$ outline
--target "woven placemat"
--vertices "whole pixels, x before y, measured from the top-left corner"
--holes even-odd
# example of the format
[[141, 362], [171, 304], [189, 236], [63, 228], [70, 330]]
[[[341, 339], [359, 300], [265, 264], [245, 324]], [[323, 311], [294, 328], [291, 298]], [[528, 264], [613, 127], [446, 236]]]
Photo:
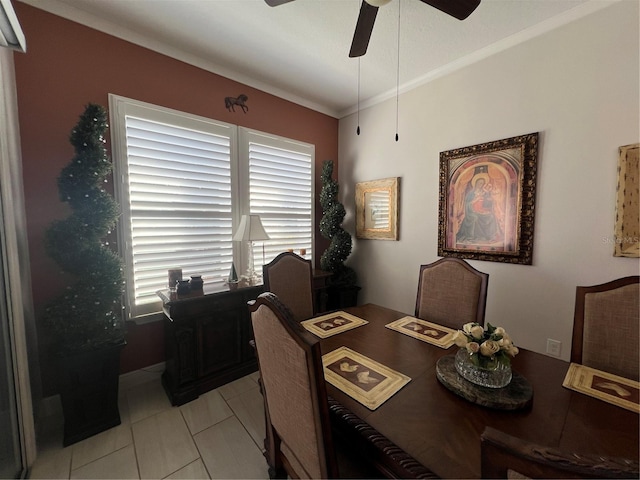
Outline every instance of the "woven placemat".
[[388, 328], [441, 348], [447, 349], [453, 345], [453, 336], [456, 331], [447, 327], [430, 322], [425, 320], [410, 316], [406, 316], [402, 318], [385, 325]]
[[333, 351], [323, 355], [323, 363], [326, 382], [327, 381], [371, 410], [376, 409], [396, 393], [411, 380], [411, 378], [353, 350], [343, 346]]
[[615, 375], [589, 367], [575, 363], [571, 363], [568, 371], [563, 382], [563, 387], [567, 388], [621, 407], [635, 412], [640, 414], [640, 383], [626, 378]]
[[336, 312], [307, 320], [301, 322], [303, 327], [315, 335], [321, 338], [326, 338], [358, 327], [369, 323], [361, 318], [342, 311]]

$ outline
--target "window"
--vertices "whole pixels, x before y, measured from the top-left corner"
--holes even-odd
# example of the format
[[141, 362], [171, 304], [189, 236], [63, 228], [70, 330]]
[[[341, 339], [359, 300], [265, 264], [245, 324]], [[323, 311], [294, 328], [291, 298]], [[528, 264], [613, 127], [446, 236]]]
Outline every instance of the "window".
[[286, 250], [293, 250], [297, 253], [304, 252], [304, 256], [310, 257], [312, 252], [313, 212], [313, 146], [267, 136], [258, 132], [240, 129], [241, 163], [248, 172], [244, 177], [243, 185], [248, 185], [249, 209], [247, 213], [260, 215], [263, 224], [270, 237], [270, 241], [264, 242], [264, 250], [254, 251], [255, 267], [257, 271], [261, 271], [263, 263], [268, 263], [280, 253]]
[[306, 257], [311, 259], [313, 226], [313, 176], [314, 150], [313, 146], [205, 118], [110, 95], [111, 128], [116, 183], [116, 196], [123, 212], [119, 228], [121, 253], [126, 263], [126, 309], [128, 318], [137, 318], [160, 311], [160, 302], [155, 292], [167, 287], [167, 270], [182, 267], [184, 277], [201, 274], [208, 288], [223, 289], [233, 262], [240, 275], [247, 265], [246, 247], [231, 240], [242, 214], [259, 214], [271, 239], [254, 245], [255, 270], [260, 272], [263, 265], [285, 249], [306, 250]]

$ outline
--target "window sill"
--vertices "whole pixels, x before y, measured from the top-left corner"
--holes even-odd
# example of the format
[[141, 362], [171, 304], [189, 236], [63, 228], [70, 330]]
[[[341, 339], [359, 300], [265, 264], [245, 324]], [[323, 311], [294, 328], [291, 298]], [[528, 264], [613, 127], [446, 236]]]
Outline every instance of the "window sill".
[[127, 323], [133, 323], [136, 325], [143, 325], [151, 323], [160, 322], [164, 320], [164, 314], [161, 310], [160, 312], [156, 312], [136, 317], [127, 321]]

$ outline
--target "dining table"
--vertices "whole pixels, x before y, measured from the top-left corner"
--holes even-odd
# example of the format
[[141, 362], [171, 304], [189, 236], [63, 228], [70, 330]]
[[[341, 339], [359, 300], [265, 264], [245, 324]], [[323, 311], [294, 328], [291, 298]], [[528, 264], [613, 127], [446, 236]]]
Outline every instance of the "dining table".
[[411, 379], [379, 406], [372, 410], [327, 381], [327, 390], [334, 429], [346, 435], [354, 447], [359, 446], [386, 475], [400, 478], [437, 476], [443, 478], [481, 478], [481, 433], [488, 426], [533, 443], [570, 452], [625, 458], [637, 462], [639, 454], [639, 417], [637, 413], [562, 386], [570, 362], [522, 349], [511, 361], [512, 372], [527, 381], [534, 393], [525, 407], [507, 410], [480, 405], [461, 396], [445, 386], [438, 378], [436, 365], [443, 356], [454, 356], [459, 347], [442, 348], [390, 329], [386, 325], [408, 315], [373, 303], [347, 308], [342, 311], [367, 321], [362, 325], [319, 340], [324, 355], [344, 346]]

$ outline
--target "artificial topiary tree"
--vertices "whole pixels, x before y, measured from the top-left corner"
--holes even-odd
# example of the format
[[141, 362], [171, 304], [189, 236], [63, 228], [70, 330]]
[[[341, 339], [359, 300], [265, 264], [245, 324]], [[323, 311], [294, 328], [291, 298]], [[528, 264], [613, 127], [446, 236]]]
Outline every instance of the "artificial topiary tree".
[[332, 178], [333, 168], [333, 161], [327, 160], [323, 162], [321, 177], [322, 185], [320, 196], [320, 202], [323, 212], [323, 216], [320, 223], [320, 231], [323, 237], [332, 241], [321, 257], [320, 264], [322, 269], [333, 273], [331, 283], [337, 286], [354, 286], [357, 282], [357, 275], [353, 269], [343, 264], [351, 252], [352, 246], [351, 235], [341, 227], [346, 213], [344, 207], [337, 199], [339, 187], [337, 182]]
[[124, 339], [121, 299], [123, 288], [123, 267], [121, 259], [103, 241], [113, 227], [119, 214], [118, 206], [111, 196], [103, 187], [112, 165], [107, 155], [104, 134], [108, 127], [106, 110], [99, 105], [88, 104], [70, 136], [70, 141], [75, 150], [75, 155], [58, 177], [59, 199], [68, 203], [73, 211], [66, 219], [54, 221], [45, 234], [45, 247], [47, 252], [60, 266], [65, 273], [72, 274], [76, 279], [74, 284], [67, 287], [65, 292], [51, 302], [46, 309], [44, 323], [52, 335], [59, 354], [95, 349], [106, 345], [122, 343]]

